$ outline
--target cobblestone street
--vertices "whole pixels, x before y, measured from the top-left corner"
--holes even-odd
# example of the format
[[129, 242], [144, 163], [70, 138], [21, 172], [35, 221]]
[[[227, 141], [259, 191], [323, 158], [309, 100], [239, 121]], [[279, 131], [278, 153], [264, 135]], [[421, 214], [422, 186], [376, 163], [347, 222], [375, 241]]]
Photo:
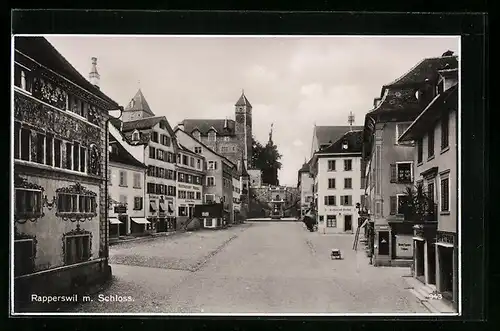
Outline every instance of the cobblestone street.
[[[113, 270], [113, 280], [100, 294], [93, 297], [93, 301], [79, 306], [74, 310], [78, 312], [112, 313], [287, 313], [410, 313], [414, 312], [428, 313], [427, 309], [406, 289], [403, 276], [409, 274], [408, 268], [376, 268], [368, 264], [368, 259], [362, 251], [355, 252], [351, 249], [354, 236], [349, 234], [325, 235], [306, 231], [301, 222], [254, 222], [219, 231], [201, 231], [111, 246], [110, 257]], [[343, 260], [331, 260], [329, 254], [331, 248], [342, 249]], [[133, 301], [118, 300], [116, 296], [127, 297]]]

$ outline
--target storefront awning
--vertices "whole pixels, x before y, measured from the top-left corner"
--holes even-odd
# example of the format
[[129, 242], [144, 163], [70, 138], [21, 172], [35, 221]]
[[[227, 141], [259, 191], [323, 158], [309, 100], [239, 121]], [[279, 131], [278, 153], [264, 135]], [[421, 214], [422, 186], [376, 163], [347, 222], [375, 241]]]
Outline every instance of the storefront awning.
[[138, 224], [150, 224], [150, 222], [144, 218], [131, 218], [133, 222], [134, 222]]
[[436, 245], [448, 248], [454, 248], [454, 245], [450, 243], [438, 242], [436, 242], [435, 245]]
[[110, 225], [111, 224], [123, 224], [121, 221], [116, 218], [109, 218]]
[[165, 205], [164, 202], [160, 202], [159, 207], [160, 205], [160, 211], [166, 211]]
[[154, 211], [158, 210], [157, 209], [156, 202], [154, 201], [150, 201], [150, 209]]
[[425, 241], [425, 239], [420, 237], [413, 237], [414, 240], [423, 241]]

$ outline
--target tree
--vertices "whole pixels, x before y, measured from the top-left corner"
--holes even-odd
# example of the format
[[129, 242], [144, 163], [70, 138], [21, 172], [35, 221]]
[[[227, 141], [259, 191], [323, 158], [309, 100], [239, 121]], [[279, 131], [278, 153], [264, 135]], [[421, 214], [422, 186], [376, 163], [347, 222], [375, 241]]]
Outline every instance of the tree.
[[434, 218], [435, 205], [434, 201], [425, 193], [424, 187], [422, 183], [418, 183], [417, 185], [411, 186], [407, 186], [405, 190], [405, 197], [406, 197], [404, 205], [402, 207], [405, 218], [411, 221], [419, 223], [420, 222], [424, 222], [430, 218]]
[[262, 182], [267, 184], [274, 185], [279, 185], [278, 174], [278, 170], [281, 169], [282, 163], [278, 160], [280, 160], [282, 156], [279, 152], [276, 145], [271, 141], [264, 146], [257, 141], [252, 136], [252, 157], [251, 164], [252, 168], [260, 169], [262, 172]]

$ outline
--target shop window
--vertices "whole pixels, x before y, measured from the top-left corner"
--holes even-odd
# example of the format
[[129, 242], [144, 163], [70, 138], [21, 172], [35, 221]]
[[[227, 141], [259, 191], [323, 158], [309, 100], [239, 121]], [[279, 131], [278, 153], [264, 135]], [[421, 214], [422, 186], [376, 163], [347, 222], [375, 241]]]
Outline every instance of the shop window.
[[327, 215], [326, 218], [326, 226], [330, 228], [335, 228], [337, 227], [337, 223], [336, 216], [334, 215]]

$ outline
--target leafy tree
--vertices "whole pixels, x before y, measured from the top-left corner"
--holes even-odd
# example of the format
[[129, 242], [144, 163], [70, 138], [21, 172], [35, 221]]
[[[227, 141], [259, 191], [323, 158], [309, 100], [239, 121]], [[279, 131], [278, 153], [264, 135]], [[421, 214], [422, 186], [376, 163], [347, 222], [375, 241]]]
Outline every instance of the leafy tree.
[[417, 222], [422, 222], [434, 216], [435, 203], [430, 198], [426, 193], [424, 187], [422, 183], [418, 183], [417, 185], [413, 186], [407, 186], [405, 190], [405, 202], [402, 208], [406, 218], [412, 221]]
[[253, 137], [252, 138], [252, 158], [251, 162], [252, 168], [260, 169], [262, 172], [262, 182], [267, 184], [274, 185], [279, 185], [278, 174], [278, 170], [281, 169], [282, 163], [278, 160], [280, 160], [282, 156], [279, 152], [276, 145], [271, 141], [264, 146]]

